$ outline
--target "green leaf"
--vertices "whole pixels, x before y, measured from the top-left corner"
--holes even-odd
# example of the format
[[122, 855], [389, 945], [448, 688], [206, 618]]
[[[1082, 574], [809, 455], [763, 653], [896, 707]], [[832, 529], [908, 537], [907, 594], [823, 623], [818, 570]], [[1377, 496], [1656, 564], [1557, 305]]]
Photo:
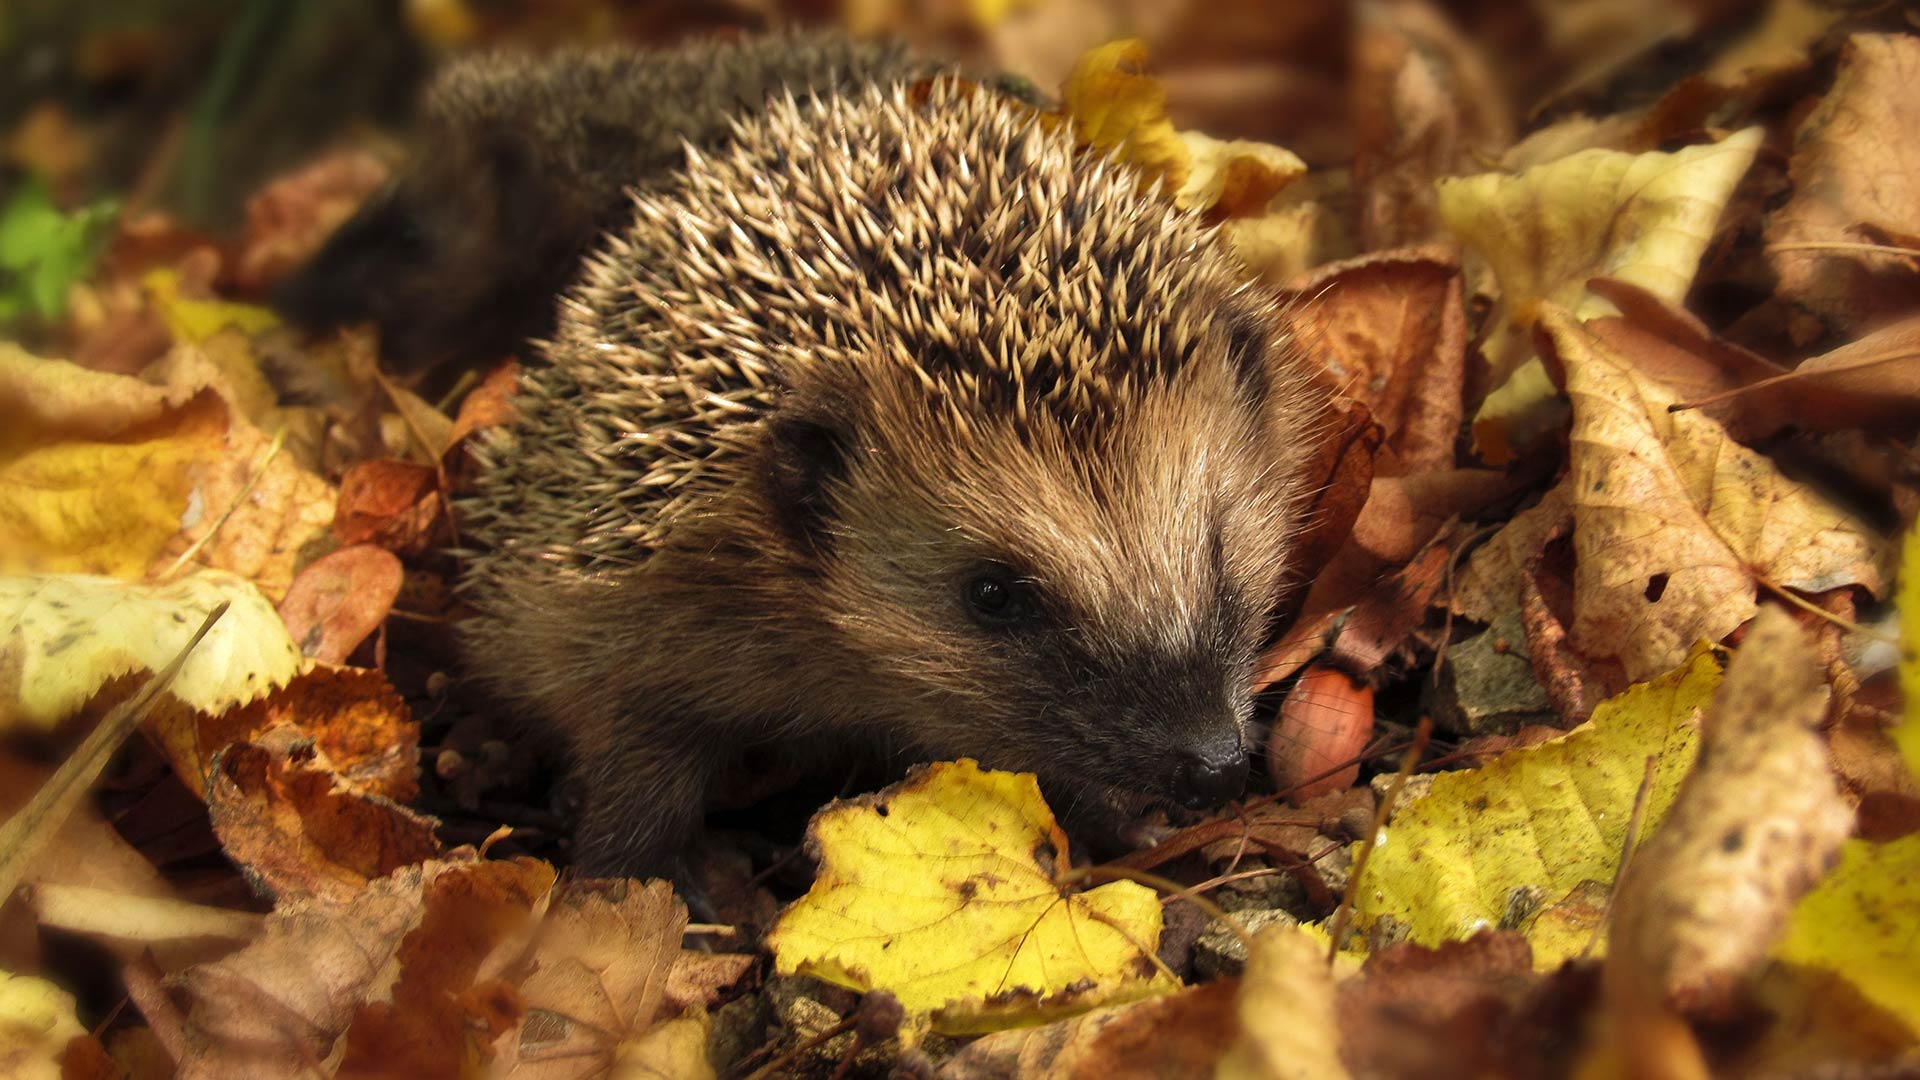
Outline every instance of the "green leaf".
[[0, 320], [12, 320], [31, 314], [47, 319], [63, 312], [68, 288], [89, 273], [118, 211], [117, 204], [106, 200], [64, 215], [55, 205], [43, 180], [30, 177], [0, 208]]

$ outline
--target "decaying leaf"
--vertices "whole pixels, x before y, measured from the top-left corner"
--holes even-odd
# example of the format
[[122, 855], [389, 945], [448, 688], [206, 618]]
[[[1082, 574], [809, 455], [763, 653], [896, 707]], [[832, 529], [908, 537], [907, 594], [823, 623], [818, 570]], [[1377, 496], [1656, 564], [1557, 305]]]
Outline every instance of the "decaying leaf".
[[1718, 641], [1754, 615], [1759, 588], [1790, 588], [1813, 594], [1853, 584], [1880, 595], [1890, 552], [1874, 530], [1819, 494], [1784, 477], [1765, 457], [1731, 442], [1719, 424], [1690, 412], [1669, 413], [1674, 397], [1665, 387], [1633, 369], [1564, 313], [1550, 312], [1543, 318], [1566, 376], [1573, 412], [1572, 461], [1565, 484], [1574, 519], [1575, 589], [1572, 644], [1589, 658], [1617, 657], [1629, 678], [1639, 680], [1674, 666], [1696, 640]]
[[[1696, 716], [1720, 681], [1720, 668], [1711, 651], [1702, 647], [1677, 669], [1601, 704], [1587, 723], [1557, 740], [1504, 753], [1482, 768], [1437, 774], [1426, 794], [1400, 807], [1379, 842], [1353, 898], [1355, 926], [1363, 931], [1385, 915], [1405, 923], [1413, 943], [1431, 945], [1464, 938], [1507, 917], [1516, 893], [1559, 898], [1585, 882], [1612, 880], [1648, 755], [1656, 757], [1656, 773], [1644, 811], [1649, 827], [1663, 817], [1692, 761], [1697, 735]], [[1537, 967], [1549, 969], [1586, 949], [1587, 941], [1529, 935]]]
[[1603, 150], [1584, 151], [1512, 176], [1495, 173], [1441, 181], [1440, 212], [1449, 230], [1488, 259], [1499, 285], [1500, 299], [1494, 316], [1496, 331], [1484, 347], [1495, 381], [1503, 381], [1526, 357], [1526, 341], [1512, 330], [1533, 323], [1540, 303], [1560, 305], [1582, 318], [1612, 312], [1606, 302], [1587, 294], [1586, 280], [1599, 276], [1617, 277], [1674, 302], [1682, 301], [1724, 206], [1760, 145], [1762, 130], [1753, 127], [1713, 144], [1666, 153], [1628, 154]]
[[1618, 892], [1609, 941], [1607, 976], [1610, 992], [1667, 1002], [1685, 1014], [1724, 1014], [1737, 988], [1763, 961], [1801, 896], [1822, 874], [1852, 827], [1853, 817], [1829, 773], [1825, 746], [1813, 731], [1825, 715], [1828, 692], [1810, 637], [1778, 606], [1764, 607], [1745, 636], [1704, 719], [1699, 758], [1661, 823], [1629, 863]]
[[290, 632], [308, 658], [334, 664], [345, 663], [359, 645], [383, 624], [403, 583], [404, 570], [399, 560], [389, 551], [372, 545], [355, 545], [337, 550], [308, 565], [294, 580], [278, 608]]
[[1089, 50], [1078, 60], [1061, 91], [1065, 106], [1081, 141], [1099, 150], [1109, 150], [1141, 172], [1143, 186], [1158, 182], [1176, 206], [1230, 218], [1258, 215], [1280, 189], [1306, 172], [1305, 162], [1282, 148], [1243, 140], [1221, 141], [1202, 134], [1177, 132], [1166, 114], [1166, 90], [1146, 72], [1147, 46], [1138, 39], [1124, 39]]
[[812, 890], [787, 910], [767, 939], [780, 972], [803, 973], [860, 990], [887, 989], [912, 1014], [928, 1015], [938, 1031], [981, 1031], [1169, 990], [1152, 959], [1161, 928], [1160, 906], [1152, 891], [1131, 882], [1116, 882], [1078, 893], [1059, 883], [1069, 863], [1067, 837], [1050, 815], [1032, 775], [985, 771], [968, 759], [922, 769], [906, 781], [874, 796], [838, 803], [817, 814], [808, 832], [822, 863]]
[[1778, 293], [1843, 329], [1858, 330], [1892, 315], [1910, 313], [1920, 301], [1920, 274], [1915, 255], [1863, 247], [1878, 238], [1920, 237], [1920, 146], [1907, 134], [1920, 127], [1920, 41], [1910, 34], [1862, 34], [1850, 38], [1834, 85], [1798, 129], [1792, 162], [1793, 198], [1766, 222], [1768, 257], [1779, 276]]
[[166, 693], [189, 708], [217, 714], [253, 700], [290, 681], [299, 667], [299, 654], [271, 605], [248, 582], [218, 571], [201, 571], [170, 584], [142, 586], [100, 577], [68, 575], [0, 579], [0, 730], [25, 725], [48, 727], [78, 711], [108, 680], [130, 673], [159, 670], [177, 654], [208, 613], [224, 601], [232, 606], [188, 659]]
[[[660, 1034], [688, 1009], [696, 1010], [698, 1030], [705, 1030], [703, 1006], [711, 1002], [716, 992], [745, 974], [755, 958], [744, 954], [704, 954], [722, 963], [705, 966], [701, 984], [689, 985], [675, 976], [696, 966], [680, 946], [687, 913], [666, 882], [574, 882], [554, 899], [531, 949], [532, 970], [517, 988], [525, 1008], [519, 1023], [498, 1037], [496, 1065], [501, 1075], [528, 1080], [622, 1074], [619, 1065], [635, 1060], [687, 1054], [678, 1044], [686, 1035]], [[694, 1045], [699, 1065], [706, 1063], [703, 1038]], [[664, 1069], [659, 1075], [691, 1075]]]

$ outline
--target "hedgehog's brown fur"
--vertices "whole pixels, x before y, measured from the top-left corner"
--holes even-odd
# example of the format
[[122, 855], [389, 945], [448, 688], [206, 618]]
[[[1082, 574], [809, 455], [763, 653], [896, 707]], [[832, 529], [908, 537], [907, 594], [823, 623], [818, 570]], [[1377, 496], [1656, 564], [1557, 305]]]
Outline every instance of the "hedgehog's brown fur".
[[[484, 545], [467, 580], [486, 617], [470, 633], [474, 669], [505, 698], [567, 730], [589, 794], [579, 856], [593, 870], [660, 870], [693, 826], [715, 767], [746, 744], [798, 747], [834, 736], [1039, 773], [1056, 793], [1168, 792], [1170, 764], [1183, 749], [1237, 745], [1250, 707], [1245, 686], [1296, 528], [1317, 407], [1292, 347], [1201, 223], [1141, 194], [1131, 171], [1081, 151], [1023, 107], [946, 81], [919, 96], [898, 85], [771, 106], [721, 152], [693, 158], [673, 182], [638, 198], [632, 224], [606, 242], [566, 300], [548, 363], [524, 376], [517, 424], [491, 441], [463, 526]], [[970, 613], [965, 590], [983, 574], [1011, 577], [1029, 618], [989, 626]]]

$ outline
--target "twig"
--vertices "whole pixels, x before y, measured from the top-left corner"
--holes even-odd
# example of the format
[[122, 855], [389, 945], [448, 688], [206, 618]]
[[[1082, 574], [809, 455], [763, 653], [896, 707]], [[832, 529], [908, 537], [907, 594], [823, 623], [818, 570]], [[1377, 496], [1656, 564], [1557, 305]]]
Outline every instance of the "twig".
[[757, 1069], [741, 1080], [765, 1080], [801, 1057], [836, 1037], [854, 1028], [858, 1014], [847, 1017]]

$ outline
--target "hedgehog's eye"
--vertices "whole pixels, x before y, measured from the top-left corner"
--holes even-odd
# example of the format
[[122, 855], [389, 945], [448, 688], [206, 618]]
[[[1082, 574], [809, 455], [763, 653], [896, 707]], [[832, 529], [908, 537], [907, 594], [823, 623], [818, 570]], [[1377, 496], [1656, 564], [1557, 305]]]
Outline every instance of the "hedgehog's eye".
[[1025, 621], [1034, 617], [1037, 611], [1029, 586], [1003, 567], [978, 572], [968, 579], [964, 587], [964, 597], [970, 612], [976, 620], [988, 625], [1003, 626]]

